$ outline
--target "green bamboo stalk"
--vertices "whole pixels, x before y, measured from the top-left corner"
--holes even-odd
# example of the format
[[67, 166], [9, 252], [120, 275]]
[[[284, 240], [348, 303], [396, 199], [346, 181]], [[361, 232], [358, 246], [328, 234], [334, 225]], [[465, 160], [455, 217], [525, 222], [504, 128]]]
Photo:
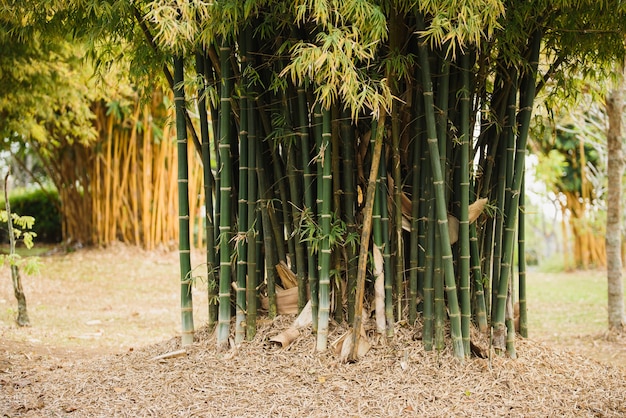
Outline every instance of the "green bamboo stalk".
[[[257, 305], [258, 292], [257, 290], [262, 262], [257, 262], [263, 258], [258, 255], [261, 253], [262, 242], [256, 241], [256, 239], [260, 239], [260, 235], [254, 226], [251, 226], [247, 235], [247, 259], [248, 273], [246, 279], [246, 340], [252, 340], [256, 334], [256, 327]], [[256, 193], [257, 189], [257, 179], [254, 170], [250, 170], [248, 177], [249, 185], [248, 195], [250, 199], [248, 211], [248, 225], [258, 225], [257, 218], [257, 197]], [[254, 189], [252, 189], [252, 183], [254, 183]]]
[[[247, 250], [246, 303], [246, 340], [252, 340], [256, 333], [256, 324], [258, 289], [258, 284], [262, 269], [262, 259], [259, 255], [262, 244], [257, 241], [261, 239], [258, 232], [259, 223], [256, 218], [260, 216], [258, 209], [258, 182], [257, 169], [258, 129], [257, 112], [255, 108], [257, 93], [254, 83], [250, 83], [246, 86], [248, 91], [248, 102], [246, 107], [248, 136], [247, 151], [248, 170], [247, 177], [247, 230], [246, 234]], [[245, 54], [245, 64], [254, 67], [254, 54], [251, 53], [251, 49], [254, 45], [252, 38], [252, 30], [247, 30], [245, 39], [248, 46], [247, 54]]]
[[[513, 124], [515, 120], [515, 112], [517, 89], [512, 87], [508, 89], [509, 94], [503, 128], [498, 141], [497, 164], [494, 166], [497, 168], [498, 174], [494, 187], [492, 188], [496, 203], [496, 210], [494, 222], [492, 252], [492, 306], [495, 306], [499, 283], [502, 258], [502, 243], [505, 207], [507, 192], [508, 187], [510, 191], [509, 173], [513, 163], [513, 154], [511, 151], [515, 145], [515, 140], [513, 128]], [[515, 72], [511, 68], [507, 72], [512, 76]], [[495, 311], [492, 311], [492, 322], [494, 319]]]
[[[394, 185], [393, 194], [393, 238], [393, 252], [395, 256], [394, 275], [394, 284], [396, 291], [396, 317], [399, 321], [402, 317], [402, 302], [404, 294], [404, 279], [405, 269], [403, 232], [402, 225], [403, 220], [402, 207], [402, 199], [403, 195], [402, 184], [400, 152], [400, 117], [397, 103], [395, 101], [392, 111], [391, 125], [392, 147], [391, 151], [392, 159], [392, 168], [391, 173]], [[393, 336], [393, 322], [388, 326], [388, 330]]]
[[183, 86], [184, 80], [184, 70], [183, 57], [179, 55], [174, 55], [174, 98], [176, 118], [178, 174], [179, 247], [179, 255], [181, 292], [182, 346], [193, 344], [194, 334], [191, 269], [190, 250], [189, 221], [188, 163], [185, 99]]
[[[419, 264], [420, 252], [419, 240], [420, 220], [420, 196], [423, 191], [423, 187], [421, 187], [420, 178], [422, 171], [420, 162], [421, 156], [422, 142], [419, 135], [420, 125], [418, 122], [414, 122], [413, 127], [414, 131], [413, 135], [412, 154], [411, 183], [411, 227], [409, 245], [410, 254], [409, 265], [409, 307], [408, 320], [411, 325], [415, 324], [417, 317], [417, 313], [419, 290], [419, 283], [418, 279], [419, 275], [419, 270], [422, 266]], [[416, 111], [413, 115], [417, 115]]]
[[471, 131], [470, 122], [470, 56], [466, 53], [461, 56], [461, 73], [462, 83], [460, 91], [460, 129], [461, 143], [459, 177], [460, 196], [459, 231], [459, 288], [461, 304], [461, 325], [465, 353], [467, 357], [470, 353], [471, 294], [470, 289], [470, 246], [469, 213], [470, 179], [469, 175], [470, 159], [470, 135]]
[[[383, 206], [387, 204], [386, 199], [386, 194], [380, 185], [381, 181], [380, 177], [380, 173], [382, 165], [382, 160], [379, 169], [379, 177], [377, 181], [377, 188], [375, 194], [372, 215], [373, 244], [382, 252], [385, 244], [383, 237], [382, 214], [381, 214]], [[376, 314], [377, 332], [386, 335], [387, 323], [387, 318], [386, 314], [389, 310], [387, 306], [391, 306], [390, 310], [392, 311], [393, 307], [392, 302], [389, 298], [391, 295], [391, 288], [385, 287], [385, 310], [384, 308], [385, 322], [384, 329], [379, 325], [378, 318], [381, 314], [377, 305], [376, 308]], [[375, 136], [370, 136], [370, 147], [373, 153], [375, 146]], [[375, 271], [373, 279], [375, 284], [378, 278], [377, 276], [379, 273], [374, 265], [374, 271]], [[385, 261], [383, 257], [383, 269]], [[384, 155], [384, 144], [382, 154]]]
[[[433, 94], [429, 60], [426, 45], [421, 39], [418, 46], [419, 54], [419, 60], [422, 70], [422, 83], [424, 87], [423, 97], [424, 95], [427, 134], [431, 163], [435, 196], [435, 207], [439, 226], [440, 238], [440, 246], [444, 271], [444, 277], [447, 293], [452, 342], [454, 355], [459, 358], [465, 358], [462, 338], [460, 314], [455, 279], [451, 247], [448, 228], [447, 211], [444, 178], [440, 161]], [[418, 15], [418, 30], [424, 30], [423, 16]]]
[[513, 280], [509, 280], [509, 289], [507, 293], [505, 323], [507, 331], [506, 341], [506, 345], [507, 353], [513, 359], [517, 358], [515, 346], [516, 333], [515, 328], [514, 322], [513, 301]]
[[491, 323], [491, 310], [492, 306], [491, 299], [491, 295], [493, 284], [491, 274], [492, 258], [491, 258], [493, 247], [493, 234], [495, 218], [492, 216], [487, 219], [480, 232], [480, 236], [477, 236], [477, 253], [480, 260], [480, 268], [486, 278], [483, 282], [484, 297], [487, 316]]
[[331, 138], [332, 134], [331, 123], [331, 114], [329, 109], [322, 109], [322, 141], [319, 149], [318, 162], [321, 166], [322, 179], [321, 184], [321, 202], [318, 202], [320, 224], [322, 237], [321, 238], [319, 257], [319, 302], [317, 343], [316, 347], [317, 351], [324, 351], [327, 347], [328, 330], [330, 310], [330, 284], [331, 250], [330, 242], [332, 207], [332, 181], [331, 150]]
[[430, 199], [432, 186], [432, 179], [430, 173], [429, 162], [430, 160], [426, 143], [423, 112], [423, 101], [421, 97], [421, 91], [418, 91], [418, 97], [416, 97], [416, 109], [418, 110], [420, 126], [418, 139], [420, 148], [419, 157], [420, 171], [419, 186], [414, 187], [416, 192], [419, 196], [419, 216], [417, 226], [417, 264], [418, 268], [417, 275], [417, 286], [418, 296], [421, 295], [423, 301], [418, 305], [417, 310], [424, 312], [426, 260], [427, 236], [427, 229], [429, 214]]
[[421, 157], [422, 159], [422, 142], [420, 132], [422, 128], [421, 119], [421, 101], [416, 92], [416, 99], [412, 109], [413, 119], [415, 120], [411, 126], [413, 139], [411, 148], [412, 152], [411, 165], [411, 234], [409, 240], [409, 322], [412, 326], [417, 319], [418, 298], [421, 292], [423, 298], [423, 283], [420, 283], [420, 269], [424, 267], [420, 262], [420, 245], [420, 228], [423, 230], [420, 219], [420, 211], [424, 209], [420, 206], [420, 198], [423, 194], [423, 182], [421, 182], [422, 171]]
[[436, 112], [437, 134], [441, 168], [443, 177], [446, 205], [449, 200], [449, 188], [445, 186], [450, 184], [449, 179], [448, 161], [447, 156], [449, 150], [447, 134], [448, 122], [449, 93], [450, 77], [450, 61], [446, 58], [441, 58], [441, 71], [438, 77], [438, 82], [435, 106]]
[[261, 142], [257, 141], [257, 145], [263, 147], [263, 152], [257, 151], [257, 174], [259, 186], [259, 208], [261, 213], [263, 236], [263, 248], [265, 252], [265, 271], [269, 305], [268, 317], [273, 318], [277, 315], [276, 294], [276, 269], [275, 267], [278, 263], [278, 257], [276, 252], [275, 235], [271, 212], [272, 212], [271, 203], [272, 189], [266, 174], [268, 170], [267, 164], [270, 159], [269, 151], [267, 142]]
[[332, 304], [331, 308], [333, 312], [333, 318], [336, 323], [341, 324], [344, 322], [344, 306], [343, 302], [344, 294], [344, 288], [342, 274], [342, 259], [339, 251], [333, 251], [331, 254], [331, 259], [332, 273], [331, 278], [332, 294], [334, 295], [333, 300], [334, 304]]
[[[208, 100], [207, 105], [209, 107], [210, 119], [208, 122], [210, 127], [209, 138], [213, 140], [214, 150], [214, 154], [217, 155], [217, 144], [219, 136], [218, 127], [219, 114], [218, 107], [209, 101]], [[216, 76], [216, 69], [213, 65], [209, 56], [209, 51], [213, 51], [213, 47], [209, 46], [204, 49], [204, 77], [208, 86], [216, 86], [219, 80]]]
[[230, 60], [231, 48], [225, 40], [220, 48], [221, 77], [220, 100], [219, 141], [218, 145], [220, 174], [220, 193], [219, 212], [221, 213], [219, 227], [220, 266], [219, 281], [219, 303], [217, 341], [218, 348], [223, 349], [228, 346], [228, 342], [231, 314], [231, 308], [230, 304], [232, 272], [230, 259], [231, 255], [230, 243], [231, 239], [232, 184], [231, 127], [231, 107], [232, 73]]
[[441, 242], [441, 236], [439, 228], [435, 228], [435, 219], [431, 219], [431, 226], [434, 230], [434, 243], [435, 241], [433, 260], [433, 277], [434, 299], [434, 346], [437, 351], [442, 351], [445, 346], [445, 318], [446, 314], [445, 301], [445, 296], [444, 273], [442, 270], [443, 258], [441, 247], [437, 243]]
[[393, 336], [394, 330], [394, 315], [393, 292], [393, 285], [394, 279], [392, 267], [391, 252], [391, 247], [389, 229], [390, 222], [387, 201], [389, 195], [387, 191], [387, 173], [386, 162], [384, 157], [385, 153], [383, 144], [383, 158], [381, 158], [379, 169], [379, 177], [378, 188], [376, 198], [380, 198], [379, 202], [381, 218], [382, 234], [383, 267], [384, 273], [385, 303], [386, 331], [388, 337]]
[[[355, 216], [356, 204], [355, 158], [355, 151], [354, 146], [355, 142], [354, 131], [352, 127], [349, 113], [345, 109], [341, 115], [341, 120], [340, 129], [343, 159], [342, 157], [343, 212], [346, 225], [347, 234], [357, 234], [357, 228]], [[354, 318], [355, 292], [356, 284], [357, 262], [356, 245], [348, 245], [345, 247], [346, 253], [346, 259], [347, 266], [346, 270], [347, 280], [347, 302], [348, 322], [352, 322]]]
[[[342, 199], [340, 159], [340, 126], [339, 107], [334, 104], [331, 109], [331, 165], [332, 200], [331, 211], [334, 215], [335, 219], [342, 220]], [[336, 245], [337, 251], [332, 251], [331, 262], [334, 272], [331, 278], [332, 282], [332, 289], [334, 305], [332, 307], [334, 320], [340, 325], [344, 319], [343, 299], [344, 301], [343, 283], [342, 260], [343, 252], [341, 247]], [[332, 173], [338, 173], [333, 177]]]
[[297, 173], [297, 161], [296, 157], [297, 137], [297, 133], [293, 128], [292, 113], [296, 96], [294, 86], [290, 83], [287, 92], [282, 92], [283, 112], [287, 127], [290, 128], [283, 148], [285, 155], [285, 171], [289, 195], [289, 200], [282, 203], [284, 210], [289, 212], [290, 219], [288, 227], [286, 229], [291, 265], [291, 269], [295, 270], [298, 288], [298, 309], [300, 312], [307, 302], [308, 293], [306, 287], [306, 272], [305, 268], [306, 260], [305, 250], [302, 241], [298, 239], [296, 231], [301, 221], [302, 196], [300, 187], [299, 176], [302, 173]]
[[[402, 223], [402, 211], [403, 183], [401, 171], [400, 144], [401, 127], [400, 122], [400, 108], [398, 100], [393, 100], [391, 110], [391, 148], [389, 152], [391, 165], [389, 174], [392, 180], [393, 188], [384, 194], [385, 206], [390, 198], [391, 204], [391, 210], [387, 209], [391, 216], [391, 222], [384, 222], [384, 227], [391, 230], [383, 232], [385, 238], [390, 244], [383, 247], [384, 253], [386, 313], [387, 323], [387, 336], [392, 337], [394, 330], [394, 306], [396, 311], [396, 317], [399, 321], [402, 316], [402, 305], [404, 294], [404, 276], [405, 272], [404, 247]], [[402, 33], [403, 29], [401, 25], [402, 16], [398, 8], [391, 7], [389, 11], [389, 49], [391, 54], [400, 54], [403, 47]], [[399, 97], [399, 86], [402, 82], [394, 65], [389, 65], [386, 69], [386, 75], [391, 93], [394, 97]], [[385, 182], [383, 186], [386, 190], [389, 183]], [[395, 303], [394, 305], [393, 292], [395, 287]]]
[[[314, 192], [315, 200], [315, 205], [313, 206], [310, 214], [314, 221], [320, 222], [319, 217], [322, 210], [321, 207], [322, 203], [321, 201], [323, 178], [323, 169], [321, 165], [321, 159], [319, 155], [315, 158], [316, 162], [315, 167], [316, 167], [315, 174], [311, 176], [311, 193]], [[319, 293], [320, 281], [320, 253], [316, 254], [316, 272], [314, 277], [309, 277], [309, 281], [311, 289], [311, 302], [313, 322], [312, 327], [315, 333], [319, 332], [319, 311], [320, 297]], [[323, 117], [320, 103], [316, 103], [313, 108], [313, 123], [312, 127], [314, 143], [314, 150], [318, 155], [322, 145], [322, 124]], [[310, 155], [307, 155], [306, 165], [310, 164]]]
[[532, 36], [530, 43], [530, 68], [525, 71], [522, 79], [518, 120], [519, 127], [517, 140], [513, 182], [512, 182], [510, 199], [507, 203], [507, 207], [503, 254], [498, 293], [495, 318], [493, 326], [494, 330], [493, 345], [497, 348], [506, 346], [504, 342], [506, 336], [505, 317], [507, 293], [509, 289], [509, 280], [518, 213], [520, 192], [524, 170], [526, 147], [536, 87], [536, 78], [539, 54], [541, 46], [542, 33], [538, 29]]
[[348, 359], [354, 361], [358, 360], [358, 353], [361, 330], [363, 311], [365, 284], [367, 270], [368, 252], [372, 228], [372, 217], [376, 187], [376, 183], [379, 166], [381, 158], [383, 141], [385, 129], [385, 122], [386, 114], [384, 108], [381, 108], [378, 121], [375, 118], [372, 122], [372, 131], [375, 136], [375, 145], [372, 155], [372, 159], [368, 181], [363, 212], [363, 218], [357, 274], [357, 283], [355, 295], [355, 308], [351, 339], [352, 343], [352, 349]]
[[214, 180], [211, 168], [210, 141], [210, 129], [207, 111], [206, 99], [208, 79], [207, 75], [210, 70], [205, 67], [206, 57], [204, 51], [198, 51], [196, 54], [196, 69], [198, 74], [202, 77], [203, 81], [198, 101], [198, 108], [201, 139], [201, 146], [203, 166], [203, 174], [205, 205], [206, 212], [205, 217], [206, 252], [207, 274], [208, 308], [208, 327], [212, 330], [216, 326], [217, 320], [217, 293], [216, 258], [214, 230], [215, 230], [214, 217], [213, 200]]
[[[271, 208], [271, 212], [273, 223], [274, 240], [279, 261], [287, 262], [287, 253], [285, 249], [285, 242], [292, 246], [291, 252], [291, 260], [295, 261], [293, 254], [293, 240], [290, 239], [292, 230], [292, 221], [291, 212], [287, 209], [289, 202], [283, 159], [277, 153], [278, 144], [271, 144], [269, 147], [271, 158], [271, 167], [278, 194], [280, 198], [278, 201], [274, 199]], [[287, 233], [287, 239], [284, 238]]]
[[[439, 73], [435, 108], [437, 111], [436, 115], [437, 131], [437, 143], [440, 155], [440, 161], [444, 191], [445, 206], [447, 211], [449, 198], [449, 194], [447, 185], [450, 183], [448, 179], [449, 175], [447, 155], [449, 151], [447, 134], [449, 98], [450, 72], [450, 62], [446, 57], [440, 58], [441, 66], [440, 75]], [[445, 304], [445, 287], [444, 282], [445, 278], [442, 270], [443, 258], [443, 254], [440, 246], [436, 244], [434, 255], [434, 271], [433, 275], [434, 291], [434, 309], [435, 307], [434, 325], [435, 349], [439, 351], [443, 350], [445, 343], [445, 317], [446, 313]], [[435, 243], [441, 243], [441, 233], [437, 228], [435, 231]], [[441, 203], [436, 203], [435, 208], [436, 206]]]
[[[311, 148], [309, 134], [309, 124], [308, 120], [309, 110], [305, 91], [304, 87], [299, 86], [297, 90], [298, 116], [298, 133], [301, 144], [300, 165], [303, 175], [304, 211], [311, 216], [316, 212], [316, 208], [314, 194], [314, 181], [315, 175], [312, 171], [311, 160]], [[308, 282], [310, 287], [310, 293], [313, 323], [313, 332], [317, 332], [317, 302], [318, 298], [317, 293], [318, 280], [317, 263], [317, 256], [314, 252], [312, 242], [306, 241]]]
[[522, 179], [519, 201], [518, 240], [518, 273], [519, 317], [519, 332], [522, 337], [528, 338], [527, 298], [526, 295], [526, 267], [525, 244], [525, 179]]
[[248, 269], [248, 243], [246, 239], [248, 228], [248, 203], [249, 199], [248, 192], [248, 173], [249, 169], [248, 150], [248, 129], [249, 101], [247, 87], [249, 80], [245, 76], [248, 65], [247, 58], [248, 53], [247, 34], [251, 29], [247, 26], [240, 35], [239, 43], [243, 76], [240, 88], [239, 106], [240, 110], [239, 129], [239, 166], [237, 218], [236, 260], [236, 282], [235, 299], [236, 311], [235, 334], [235, 343], [239, 345], [246, 337], [246, 284]]
[[[302, 200], [301, 191], [298, 180], [297, 171], [297, 167], [296, 144], [292, 140], [287, 147], [287, 173], [291, 199], [292, 216], [293, 222], [296, 227], [302, 222], [302, 213], [300, 209], [302, 206]], [[298, 285], [298, 311], [302, 310], [306, 304], [308, 297], [307, 288], [306, 265], [306, 252], [305, 244], [299, 239], [294, 239], [296, 276]]]
[[[425, 269], [423, 291], [424, 296], [423, 311], [423, 321], [424, 319], [422, 339], [425, 351], [432, 351], [434, 343], [434, 333], [435, 306], [434, 275], [434, 261], [435, 239], [435, 232], [436, 228], [435, 221], [435, 207], [433, 199], [428, 199], [428, 217], [426, 223]], [[430, 198], [430, 191], [425, 191]], [[427, 188], [432, 189], [432, 184]], [[430, 171], [430, 162], [428, 168]]]
[[474, 287], [474, 291], [473, 295], [475, 302], [475, 315], [479, 330], [484, 333], [488, 332], [487, 310], [485, 300], [485, 296], [479, 251], [477, 234], [476, 229], [476, 225], [472, 224], [470, 227], [470, 251], [472, 276]]

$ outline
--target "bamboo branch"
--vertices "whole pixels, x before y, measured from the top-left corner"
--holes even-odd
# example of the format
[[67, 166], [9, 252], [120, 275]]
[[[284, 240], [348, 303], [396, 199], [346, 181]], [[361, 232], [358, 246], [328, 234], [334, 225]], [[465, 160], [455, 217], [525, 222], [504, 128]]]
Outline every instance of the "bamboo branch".
[[[158, 54], [158, 47], [146, 23], [137, 7], [134, 4], [132, 7], [134, 15], [149, 45], [156, 54]], [[188, 112], [185, 107], [185, 115], [184, 115], [187, 128], [190, 131], [195, 148], [198, 154], [202, 157], [202, 151], [201, 144], [194, 127]], [[166, 63], [164, 63], [162, 69], [169, 86], [173, 92], [175, 89], [174, 79]]]

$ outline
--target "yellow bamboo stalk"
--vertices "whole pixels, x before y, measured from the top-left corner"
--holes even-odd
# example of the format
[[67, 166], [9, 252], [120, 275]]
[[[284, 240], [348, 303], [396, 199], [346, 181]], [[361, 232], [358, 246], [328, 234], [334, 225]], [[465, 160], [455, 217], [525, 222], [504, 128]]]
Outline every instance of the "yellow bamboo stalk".
[[141, 169], [142, 175], [142, 186], [140, 194], [142, 198], [141, 208], [142, 212], [141, 218], [144, 237], [144, 245], [147, 250], [152, 250], [154, 241], [152, 240], [153, 234], [154, 223], [152, 218], [150, 209], [152, 200], [152, 165], [153, 161], [152, 148], [152, 124], [150, 123], [151, 115], [150, 108], [145, 104], [144, 111], [144, 117], [143, 121], [144, 127], [142, 142]]
[[126, 130], [120, 131], [117, 143], [118, 158], [117, 159], [119, 166], [119, 173], [116, 179], [118, 183], [114, 185], [116, 191], [115, 195], [123, 203], [114, 207], [112, 211], [117, 211], [117, 215], [115, 221], [116, 226], [115, 231], [122, 236], [122, 242], [130, 242], [129, 230], [133, 219], [129, 219], [130, 205], [128, 198], [129, 192], [129, 175], [131, 162], [133, 155], [132, 148], [136, 134], [136, 130], [132, 128], [134, 124], [136, 113], [135, 113], [131, 122], [131, 127], [130, 138]]
[[165, 242], [165, 235], [166, 231], [165, 224], [167, 214], [166, 209], [166, 198], [167, 194], [165, 190], [167, 186], [166, 180], [163, 174], [166, 172], [165, 168], [167, 160], [167, 145], [168, 139], [164, 137], [158, 147], [159, 154], [158, 165], [162, 170], [158, 170], [158, 176], [155, 169], [154, 177], [158, 183], [159, 187], [155, 191], [153, 203], [154, 207], [153, 213], [157, 224], [156, 232], [158, 239], [154, 241], [160, 243]]
[[568, 218], [567, 213], [567, 206], [561, 203], [560, 205], [561, 211], [561, 227], [562, 233], [563, 247], [562, 245], [563, 250], [564, 268], [566, 271], [570, 269], [570, 264], [568, 232], [567, 221]]
[[[92, 171], [90, 172], [91, 181], [92, 215], [92, 222], [93, 226], [92, 231], [92, 242], [97, 245], [99, 234], [98, 228], [100, 224], [101, 213], [99, 209], [100, 197], [100, 179], [101, 157], [99, 153], [95, 155]], [[100, 111], [97, 116], [100, 120], [102, 117]]]
[[121, 207], [120, 200], [120, 194], [116, 186], [119, 185], [121, 152], [123, 138], [120, 131], [116, 130], [113, 143], [113, 153], [112, 170], [110, 171], [112, 192], [111, 194], [110, 207], [110, 212], [111, 216], [109, 220], [108, 228], [109, 232], [108, 236], [107, 245], [111, 243], [116, 239], [117, 225], [118, 219], [120, 218], [119, 213], [119, 208]]
[[590, 257], [591, 254], [590, 249], [590, 244], [588, 240], [588, 235], [586, 229], [585, 208], [585, 204], [584, 200], [578, 199], [575, 194], [573, 202], [574, 209], [573, 211], [575, 215], [574, 219], [577, 230], [575, 234], [577, 238], [579, 251], [578, 254], [579, 258], [577, 261], [577, 265], [581, 266], [585, 269], [589, 269]]
[[153, 231], [153, 240], [154, 244], [163, 242], [163, 219], [165, 214], [164, 209], [165, 202], [163, 198], [165, 195], [165, 182], [162, 175], [165, 165], [166, 141], [164, 137], [159, 145], [155, 145], [158, 157], [155, 161], [155, 164], [153, 170], [153, 175], [155, 186], [153, 193], [154, 198], [152, 202], [154, 224]]
[[133, 221], [133, 236], [134, 244], [138, 246], [141, 245], [140, 230], [141, 228], [139, 216], [139, 205], [140, 197], [138, 183], [138, 167], [139, 161], [137, 132], [142, 106], [137, 103], [137, 106], [132, 133], [133, 137], [130, 144], [132, 149], [128, 153], [132, 153], [129, 192], [129, 196], [131, 207], [131, 217]]
[[113, 141], [114, 137], [113, 132], [113, 119], [111, 115], [109, 119], [109, 127], [106, 141], [104, 145], [105, 153], [105, 160], [103, 176], [105, 184], [104, 211], [104, 216], [103, 229], [100, 234], [101, 238], [101, 243], [105, 242], [109, 242], [109, 230], [107, 226], [109, 225], [111, 216], [109, 203], [111, 199], [111, 180], [110, 175], [113, 147]]

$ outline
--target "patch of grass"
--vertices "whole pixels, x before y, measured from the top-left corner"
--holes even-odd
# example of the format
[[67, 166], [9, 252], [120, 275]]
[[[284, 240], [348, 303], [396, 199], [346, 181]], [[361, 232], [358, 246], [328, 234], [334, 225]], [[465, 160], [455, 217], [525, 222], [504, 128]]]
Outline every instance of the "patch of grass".
[[551, 257], [543, 260], [539, 263], [537, 267], [540, 272], [545, 273], [560, 273], [565, 271], [563, 258], [560, 255], [555, 257]]
[[[21, 257], [40, 256], [44, 255], [56, 246], [52, 244], [47, 244], [37, 243], [35, 240], [35, 245], [29, 249], [21, 244], [16, 246], [16, 253], [20, 255]], [[0, 247], [0, 253], [5, 254], [9, 254], [10, 249], [8, 244], [2, 244]]]
[[606, 274], [602, 271], [585, 271], [568, 273], [533, 273], [528, 275], [528, 288], [529, 328], [531, 333], [550, 335], [557, 338], [566, 335], [578, 335], [598, 333], [606, 330], [608, 326], [607, 309], [607, 291]]
[[626, 368], [626, 353], [623, 349], [625, 337], [608, 332], [607, 285], [606, 272], [598, 270], [561, 273], [551, 273], [531, 272], [528, 276], [528, 287], [527, 291], [528, 301], [529, 335], [532, 339], [546, 342], [550, 345], [590, 357], [607, 364], [619, 365]]

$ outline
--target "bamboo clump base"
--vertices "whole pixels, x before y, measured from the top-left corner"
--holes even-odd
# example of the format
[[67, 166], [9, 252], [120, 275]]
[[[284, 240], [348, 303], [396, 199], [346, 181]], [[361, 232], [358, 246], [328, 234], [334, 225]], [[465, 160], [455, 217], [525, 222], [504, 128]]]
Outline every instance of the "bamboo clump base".
[[[314, 352], [315, 340], [308, 329], [303, 329], [298, 338], [285, 349], [269, 341], [271, 337], [288, 328], [294, 320], [294, 316], [279, 316], [275, 321], [259, 321], [259, 330], [253, 340], [221, 353], [215, 349], [215, 337], [205, 329], [196, 333], [196, 343], [187, 347], [183, 356], [163, 356], [181, 350], [180, 337], [119, 355], [62, 362], [51, 356], [37, 356], [26, 359], [23, 354], [7, 354], [0, 379], [0, 413], [4, 416], [78, 416], [101, 417], [119, 416], [250, 417], [266, 416], [281, 417], [472, 416], [542, 416], [592, 416], [617, 417], [626, 415], [626, 371], [524, 339], [517, 343], [518, 360], [495, 356], [490, 359], [471, 358], [461, 362], [454, 358], [450, 346], [439, 353], [424, 351], [421, 341], [415, 341], [416, 328], [396, 325], [395, 337], [386, 341], [372, 339], [373, 345], [368, 354], [355, 364], [340, 363], [330, 349], [321, 353]], [[342, 326], [330, 326], [329, 341], [333, 341], [346, 330]]]

